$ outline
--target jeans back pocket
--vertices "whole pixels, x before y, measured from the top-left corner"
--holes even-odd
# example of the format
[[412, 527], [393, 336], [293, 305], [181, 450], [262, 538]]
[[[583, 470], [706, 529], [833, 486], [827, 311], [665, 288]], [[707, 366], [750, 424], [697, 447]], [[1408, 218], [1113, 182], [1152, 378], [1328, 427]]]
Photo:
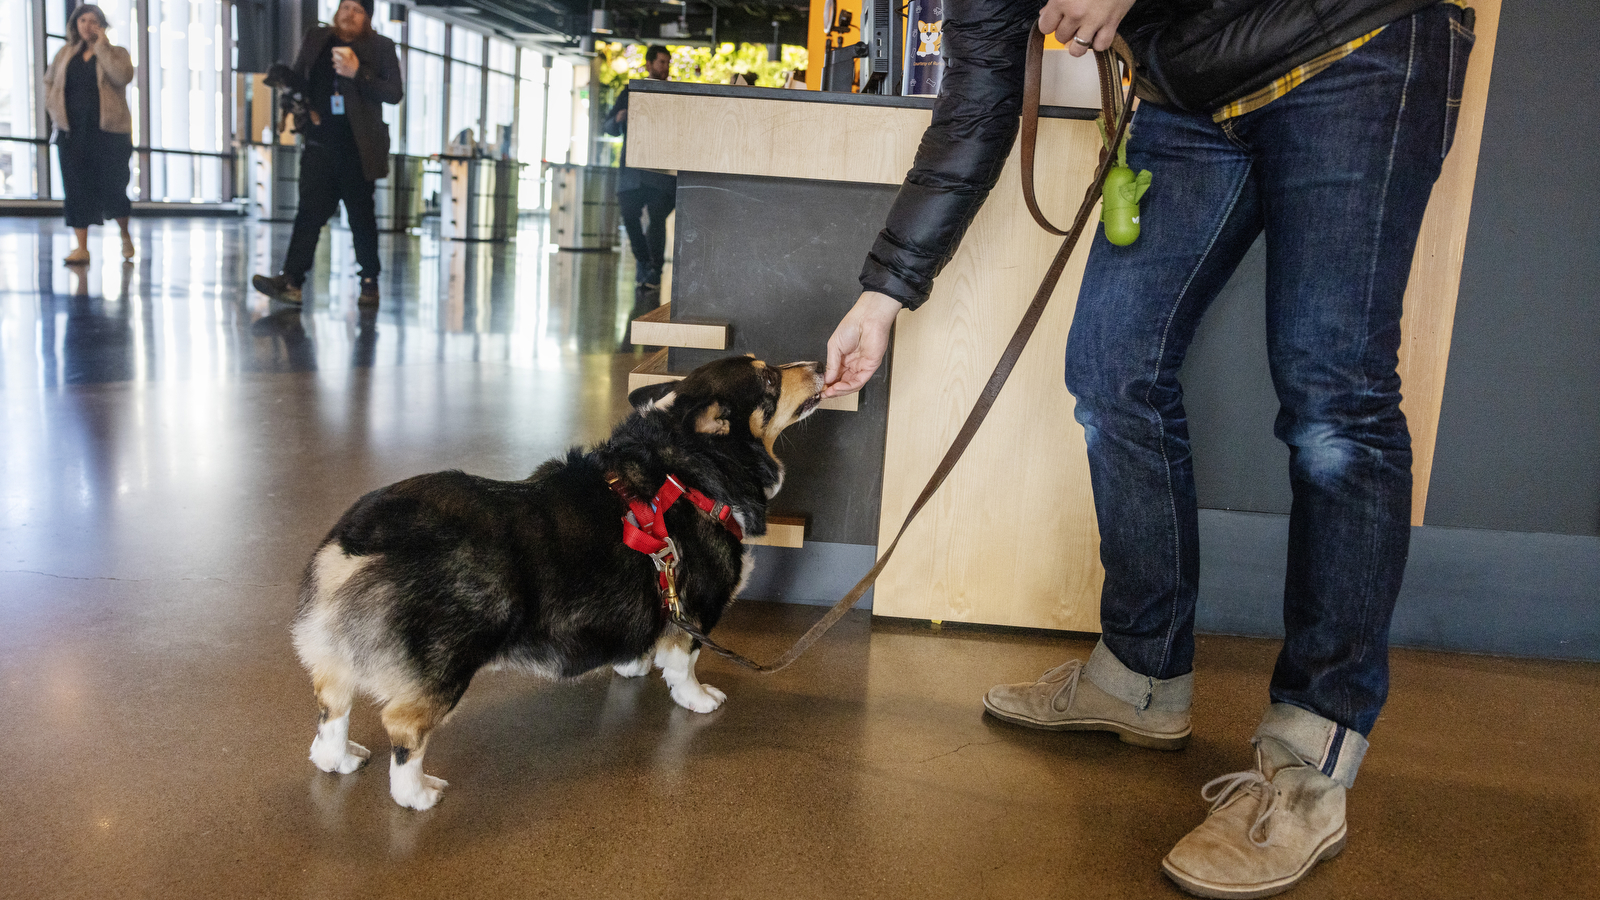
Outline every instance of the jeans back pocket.
[[1449, 28], [1450, 40], [1445, 114], [1441, 148], [1441, 160], [1447, 155], [1453, 143], [1463, 99], [1464, 86], [1470, 55], [1475, 42], [1471, 9], [1454, 12], [1450, 19]]

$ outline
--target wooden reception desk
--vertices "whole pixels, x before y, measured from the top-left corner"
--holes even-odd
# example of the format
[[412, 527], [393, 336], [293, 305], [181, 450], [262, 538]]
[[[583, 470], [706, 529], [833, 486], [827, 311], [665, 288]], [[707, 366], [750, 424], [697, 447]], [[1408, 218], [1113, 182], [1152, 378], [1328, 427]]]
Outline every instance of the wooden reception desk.
[[[728, 216], [705, 211], [685, 221], [696, 201], [687, 188], [747, 195], [787, 228], [782, 239], [786, 256], [758, 250], [743, 270], [754, 286], [768, 268], [785, 266], [842, 227], [811, 221], [808, 207], [854, 202], [862, 209], [849, 241], [819, 255], [786, 281], [749, 292], [752, 324], [738, 349], [758, 350], [804, 331], [809, 358], [818, 358], [835, 321], [855, 300], [859, 267], [930, 118], [928, 101], [636, 81], [630, 108], [629, 160], [635, 165], [680, 173], [676, 267], [694, 277], [673, 284], [673, 316], [692, 314], [697, 294], [717, 295], [716, 281], [702, 274], [725, 264], [701, 258], [746, 252], [735, 236], [706, 240]], [[875, 615], [1095, 632], [1102, 572], [1082, 434], [1062, 378], [1062, 354], [1087, 253], [1087, 240], [1075, 254], [1031, 343], [967, 454], [908, 534], [876, 585]], [[1060, 243], [1033, 223], [1021, 202], [1019, 152], [1014, 150], [998, 183], [924, 307], [898, 318], [889, 371], [877, 499], [877, 544], [885, 547], [970, 409]], [[1457, 141], [1430, 210], [1407, 303], [1401, 364], [1416, 452], [1417, 522], [1425, 501], [1487, 81], [1487, 65], [1476, 69]], [[1040, 203], [1054, 220], [1068, 219], [1092, 173], [1100, 138], [1088, 110], [1055, 109], [1040, 125], [1038, 162]], [[816, 530], [867, 488], [805, 509]], [[847, 476], [819, 445], [814, 470], [820, 484]], [[1486, 24], [1492, 46], [1494, 20], [1479, 13], [1480, 51]], [[721, 310], [738, 332], [742, 315], [724, 303]], [[810, 297], [803, 307], [783, 304], [792, 292]], [[874, 406], [873, 384], [863, 394], [863, 414]], [[824, 540], [867, 542], [844, 531]], [[1287, 479], [1280, 467], [1260, 477]]]

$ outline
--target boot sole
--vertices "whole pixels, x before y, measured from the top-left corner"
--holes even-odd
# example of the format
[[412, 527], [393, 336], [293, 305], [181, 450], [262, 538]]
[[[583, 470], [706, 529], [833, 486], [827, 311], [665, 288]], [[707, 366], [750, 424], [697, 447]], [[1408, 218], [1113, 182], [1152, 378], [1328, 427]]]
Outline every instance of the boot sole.
[[985, 696], [984, 705], [987, 713], [1000, 720], [1020, 726], [1049, 731], [1102, 731], [1116, 734], [1122, 742], [1148, 749], [1167, 750], [1179, 750], [1187, 745], [1192, 731], [1187, 730], [1179, 734], [1141, 732], [1122, 723], [1110, 720], [1076, 719], [1065, 722], [1043, 722], [993, 708]]
[[1342, 826], [1338, 832], [1326, 839], [1316, 853], [1312, 854], [1306, 864], [1294, 874], [1281, 879], [1249, 885], [1230, 885], [1206, 881], [1182, 872], [1173, 866], [1169, 857], [1162, 862], [1162, 871], [1181, 889], [1191, 894], [1215, 900], [1249, 900], [1277, 895], [1290, 889], [1306, 876], [1317, 863], [1336, 857], [1345, 847], [1347, 840], [1347, 828]]
[[259, 293], [263, 294], [273, 301], [296, 305], [302, 304], [303, 297], [288, 294], [280, 290], [268, 280], [260, 276], [256, 276], [252, 281], [252, 287]]

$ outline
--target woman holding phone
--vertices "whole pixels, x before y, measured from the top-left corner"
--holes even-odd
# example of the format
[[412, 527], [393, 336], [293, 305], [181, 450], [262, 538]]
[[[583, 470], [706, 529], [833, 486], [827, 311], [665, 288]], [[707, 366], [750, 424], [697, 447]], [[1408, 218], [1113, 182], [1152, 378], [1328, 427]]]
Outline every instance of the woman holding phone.
[[97, 5], [85, 4], [74, 8], [67, 25], [68, 43], [56, 54], [45, 74], [46, 108], [54, 125], [64, 193], [63, 211], [66, 224], [75, 231], [77, 247], [64, 258], [67, 265], [85, 265], [91, 260], [86, 240], [89, 226], [103, 224], [106, 218], [115, 219], [121, 229], [123, 258], [130, 261], [137, 253], [129, 229], [130, 202], [126, 192], [130, 177], [132, 115], [124, 92], [136, 73], [128, 50], [111, 44], [106, 33], [110, 23]]

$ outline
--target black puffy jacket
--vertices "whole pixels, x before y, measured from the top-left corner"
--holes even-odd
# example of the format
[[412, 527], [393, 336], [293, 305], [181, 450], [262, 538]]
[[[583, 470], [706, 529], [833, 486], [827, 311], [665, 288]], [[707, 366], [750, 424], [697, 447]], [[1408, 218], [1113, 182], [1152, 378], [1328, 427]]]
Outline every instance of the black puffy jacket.
[[[921, 141], [912, 167], [868, 256], [860, 280], [863, 289], [886, 293], [912, 309], [926, 300], [934, 278], [952, 256], [970, 222], [998, 179], [1018, 131], [1026, 44], [1042, 4], [1037, 0], [947, 0], [943, 31], [947, 65], [930, 124]], [[1215, 109], [1248, 94], [1313, 57], [1440, 0], [1138, 0], [1118, 28], [1139, 60], [1139, 94], [1145, 100], [1197, 111]]]

